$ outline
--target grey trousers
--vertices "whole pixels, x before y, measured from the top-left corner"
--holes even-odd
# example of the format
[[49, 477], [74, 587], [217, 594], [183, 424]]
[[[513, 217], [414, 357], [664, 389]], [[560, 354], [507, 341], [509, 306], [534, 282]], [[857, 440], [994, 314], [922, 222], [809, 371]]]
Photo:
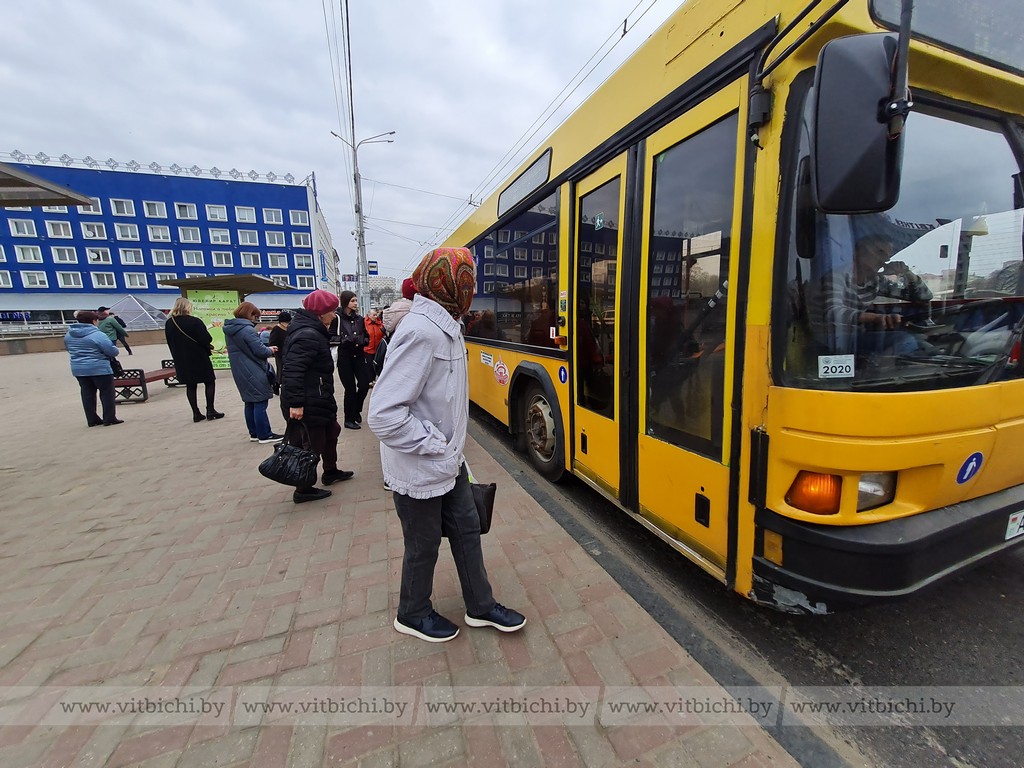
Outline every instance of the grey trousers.
[[462, 465], [454, 489], [441, 496], [428, 499], [417, 499], [397, 493], [393, 494], [395, 506], [402, 525], [405, 544], [398, 615], [403, 620], [415, 621], [430, 615], [433, 576], [442, 536], [448, 536], [459, 578], [467, 613], [479, 616], [490, 611], [496, 604], [483, 562], [479, 518], [472, 495], [465, 464]]

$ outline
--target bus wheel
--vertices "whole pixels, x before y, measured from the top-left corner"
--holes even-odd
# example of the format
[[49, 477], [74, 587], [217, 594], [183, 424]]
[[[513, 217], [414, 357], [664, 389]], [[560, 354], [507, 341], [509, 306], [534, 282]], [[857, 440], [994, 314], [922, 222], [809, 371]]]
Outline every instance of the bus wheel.
[[531, 384], [527, 389], [524, 403], [522, 432], [526, 438], [526, 450], [531, 462], [543, 477], [556, 483], [564, 473], [563, 449], [559, 442], [555, 419], [551, 406], [539, 385]]

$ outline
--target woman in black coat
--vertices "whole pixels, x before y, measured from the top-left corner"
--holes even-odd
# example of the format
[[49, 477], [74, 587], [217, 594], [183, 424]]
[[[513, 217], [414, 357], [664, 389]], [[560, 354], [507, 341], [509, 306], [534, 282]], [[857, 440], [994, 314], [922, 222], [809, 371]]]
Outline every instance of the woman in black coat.
[[[207, 419], [221, 419], [225, 414], [215, 410], [214, 405], [216, 378], [210, 357], [213, 351], [212, 338], [203, 321], [192, 315], [193, 305], [189, 299], [182, 297], [176, 300], [165, 326], [165, 337], [175, 364], [175, 374], [179, 382], [186, 385], [186, 396], [192, 409], [194, 423]], [[198, 406], [197, 391], [199, 382], [204, 384], [206, 405], [206, 413], [201, 412]]]
[[331, 325], [332, 336], [331, 343], [338, 345], [337, 363], [338, 373], [344, 388], [344, 427], [350, 429], [360, 429], [361, 412], [372, 378], [372, 369], [365, 357], [364, 348], [369, 344], [369, 336], [362, 316], [358, 314], [358, 300], [352, 291], [343, 291], [340, 295], [340, 311]]
[[[328, 328], [335, 319], [339, 304], [337, 295], [323, 290], [316, 290], [303, 300], [303, 309], [294, 311], [285, 341], [281, 379], [281, 397], [291, 419], [300, 420], [308, 432], [310, 448], [322, 457], [324, 470], [322, 481], [325, 486], [351, 478], [355, 473], [338, 469], [338, 441], [341, 431], [337, 418], [337, 405], [334, 395], [334, 365], [330, 352], [330, 336]], [[331, 491], [312, 487], [296, 489], [292, 501], [299, 503], [325, 498], [331, 495]]]

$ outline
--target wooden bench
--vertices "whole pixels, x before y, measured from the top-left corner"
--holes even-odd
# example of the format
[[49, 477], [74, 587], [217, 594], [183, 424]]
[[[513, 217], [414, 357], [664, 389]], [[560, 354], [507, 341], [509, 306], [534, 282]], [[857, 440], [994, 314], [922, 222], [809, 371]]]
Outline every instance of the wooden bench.
[[114, 376], [115, 402], [146, 402], [149, 398], [148, 382], [163, 381], [165, 385], [171, 387], [180, 385], [176, 377], [175, 365], [173, 360], [162, 360], [160, 369], [149, 371], [138, 369], [126, 368], [118, 375]]

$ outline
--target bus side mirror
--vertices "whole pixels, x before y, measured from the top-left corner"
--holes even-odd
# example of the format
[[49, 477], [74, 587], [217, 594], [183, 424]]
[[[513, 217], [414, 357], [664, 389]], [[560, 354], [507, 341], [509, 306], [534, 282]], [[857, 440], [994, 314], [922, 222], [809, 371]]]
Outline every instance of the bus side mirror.
[[815, 75], [812, 144], [814, 197], [817, 207], [826, 213], [847, 214], [880, 212], [893, 208], [899, 197], [903, 144], [903, 133], [890, 140], [885, 109], [890, 100], [898, 40], [895, 34], [881, 33], [850, 36], [830, 41], [821, 49]]

